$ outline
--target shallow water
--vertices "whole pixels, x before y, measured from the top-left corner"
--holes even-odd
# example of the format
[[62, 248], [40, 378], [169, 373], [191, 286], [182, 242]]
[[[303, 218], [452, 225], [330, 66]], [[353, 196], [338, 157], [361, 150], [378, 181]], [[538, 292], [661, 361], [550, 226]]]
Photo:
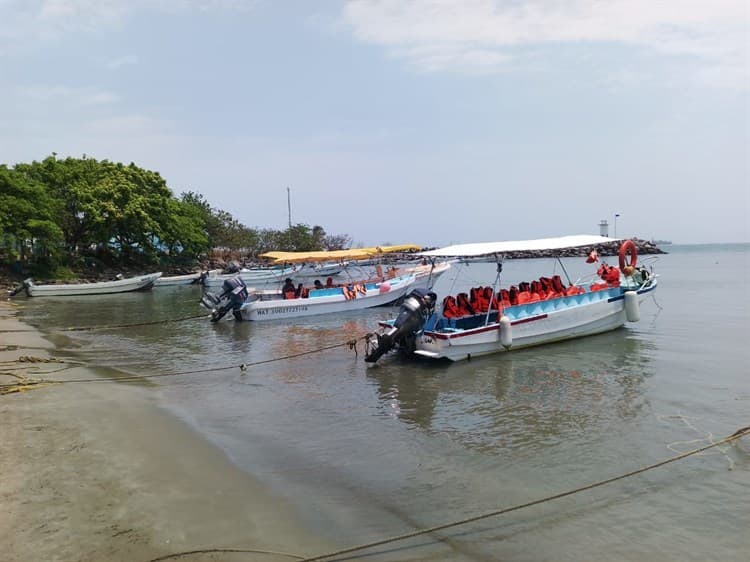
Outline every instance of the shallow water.
[[[297, 323], [209, 323], [203, 319], [136, 327], [59, 333], [59, 327], [127, 324], [199, 314], [197, 287], [163, 288], [146, 293], [60, 299], [42, 298], [25, 301], [24, 320], [55, 333], [53, 339], [94, 364], [142, 374], [215, 369], [207, 372], [155, 379], [162, 404], [223, 449], [232, 460], [293, 505], [314, 531], [347, 547], [510, 507], [618, 475], [701, 446], [750, 424], [750, 301], [742, 296], [750, 274], [750, 248], [746, 245], [672, 247], [654, 263], [661, 281], [654, 298], [643, 302], [641, 322], [607, 334], [459, 363], [404, 362], [388, 356], [372, 367], [346, 346], [268, 363], [259, 362], [340, 344], [373, 330], [378, 319], [391, 316], [395, 309], [375, 309], [342, 316], [300, 319]], [[750, 438], [737, 446], [727, 446], [594, 490], [381, 548], [376, 560], [701, 560], [746, 560], [750, 551], [750, 502]], [[440, 279], [436, 288], [439, 296], [493, 280], [493, 264], [462, 266]], [[502, 275], [504, 285], [549, 274], [552, 260], [509, 260]], [[591, 271], [582, 258], [564, 260], [565, 270], [574, 279]], [[244, 375], [236, 366], [254, 363]]]

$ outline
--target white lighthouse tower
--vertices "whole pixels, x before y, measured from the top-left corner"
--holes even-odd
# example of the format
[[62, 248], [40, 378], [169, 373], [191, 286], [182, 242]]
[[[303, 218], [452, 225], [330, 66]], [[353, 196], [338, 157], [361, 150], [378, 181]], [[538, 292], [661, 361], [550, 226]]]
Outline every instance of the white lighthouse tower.
[[607, 237], [609, 237], [609, 225], [607, 220], [606, 219], [602, 219], [599, 224], [599, 226], [600, 236]]

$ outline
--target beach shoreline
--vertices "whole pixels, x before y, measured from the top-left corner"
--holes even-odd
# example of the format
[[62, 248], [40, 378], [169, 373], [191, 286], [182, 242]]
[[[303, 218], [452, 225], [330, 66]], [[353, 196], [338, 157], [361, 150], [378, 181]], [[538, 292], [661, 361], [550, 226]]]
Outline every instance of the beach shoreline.
[[[216, 548], [252, 549], [308, 556], [337, 548], [306, 530], [286, 500], [276, 496], [251, 476], [231, 463], [224, 453], [159, 406], [150, 383], [58, 384], [0, 396], [0, 416], [4, 433], [0, 444], [0, 538], [5, 562], [52, 561], [147, 561], [179, 552]], [[17, 305], [0, 302], [0, 385], [17, 381], [9, 372], [35, 380], [42, 378], [63, 380], [98, 378], [94, 367], [73, 364], [18, 362], [19, 357], [54, 358], [58, 349], [40, 333], [16, 319]], [[263, 554], [263, 560], [294, 560], [291, 556]], [[205, 559], [191, 555], [192, 561]]]

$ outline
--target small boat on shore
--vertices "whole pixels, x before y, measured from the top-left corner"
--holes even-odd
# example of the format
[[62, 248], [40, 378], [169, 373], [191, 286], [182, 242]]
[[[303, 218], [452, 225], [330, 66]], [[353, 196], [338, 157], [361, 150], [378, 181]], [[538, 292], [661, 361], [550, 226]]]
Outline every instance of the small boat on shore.
[[503, 267], [502, 256], [509, 252], [559, 250], [575, 247], [589, 247], [590, 253], [586, 263], [598, 262], [597, 246], [612, 242], [610, 238], [582, 235], [545, 239], [456, 245], [421, 253], [428, 258], [470, 258], [493, 255], [498, 264], [496, 277], [491, 286], [471, 288], [471, 294], [445, 295], [439, 305], [435, 294], [422, 290], [412, 291], [407, 297], [397, 318], [379, 323], [383, 332], [373, 337], [365, 361], [373, 363], [390, 350], [397, 350], [403, 354], [455, 361], [601, 333], [619, 328], [627, 322], [637, 322], [640, 317], [640, 303], [657, 288], [657, 274], [638, 266], [636, 245], [630, 240], [623, 241], [618, 254], [620, 268], [602, 263], [597, 270], [597, 277], [586, 283], [572, 282], [569, 278], [566, 285], [557, 274], [502, 289], [500, 280]]
[[65, 296], [96, 295], [148, 290], [152, 288], [156, 280], [160, 278], [162, 273], [158, 272], [141, 276], [113, 280], [88, 283], [66, 284], [35, 284], [32, 279], [25, 280], [23, 286], [28, 296], [32, 297], [47, 296], [52, 296], [56, 297]]

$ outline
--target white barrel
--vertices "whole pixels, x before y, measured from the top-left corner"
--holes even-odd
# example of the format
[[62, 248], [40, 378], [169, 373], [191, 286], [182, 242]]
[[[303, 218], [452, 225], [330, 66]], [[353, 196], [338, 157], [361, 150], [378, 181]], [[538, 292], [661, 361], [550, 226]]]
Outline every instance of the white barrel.
[[638, 322], [640, 319], [640, 313], [639, 309], [638, 296], [635, 291], [626, 291], [624, 295], [624, 304], [626, 316], [627, 321], [632, 322]]
[[512, 328], [511, 323], [508, 317], [503, 315], [499, 322], [500, 343], [508, 350], [512, 345]]

